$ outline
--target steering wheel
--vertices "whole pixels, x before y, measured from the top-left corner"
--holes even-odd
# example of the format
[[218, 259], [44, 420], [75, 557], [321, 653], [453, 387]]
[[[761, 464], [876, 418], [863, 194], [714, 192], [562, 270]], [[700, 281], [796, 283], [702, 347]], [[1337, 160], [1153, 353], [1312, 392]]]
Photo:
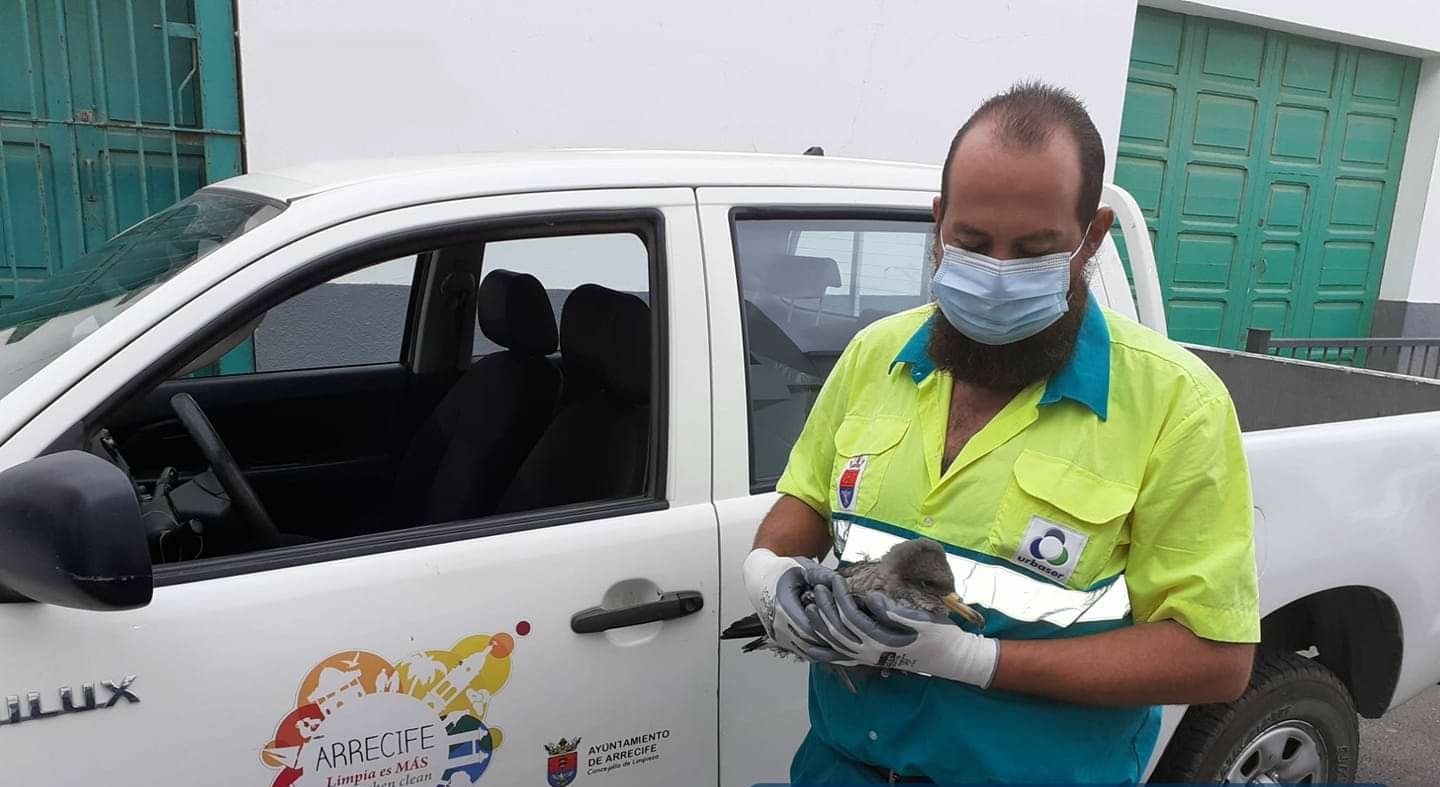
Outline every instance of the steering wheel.
[[232, 455], [224, 444], [210, 421], [193, 397], [186, 393], [179, 393], [170, 398], [170, 403], [180, 421], [197, 445], [226, 494], [235, 505], [253, 542], [263, 547], [277, 546], [281, 535]]

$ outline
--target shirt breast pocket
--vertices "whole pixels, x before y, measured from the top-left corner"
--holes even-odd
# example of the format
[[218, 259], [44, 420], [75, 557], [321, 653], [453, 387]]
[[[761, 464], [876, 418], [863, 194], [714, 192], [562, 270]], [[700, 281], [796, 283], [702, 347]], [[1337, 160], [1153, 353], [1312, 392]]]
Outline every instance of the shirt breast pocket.
[[1127, 520], [1138, 496], [1138, 486], [1100, 476], [1083, 465], [1028, 449], [1018, 455], [991, 532], [991, 545], [995, 553], [1066, 586], [1082, 588], [1096, 581], [1117, 546], [1128, 541]]
[[835, 436], [836, 455], [832, 473], [831, 511], [839, 513], [866, 515], [873, 509], [886, 475], [894, 461], [900, 444], [909, 428], [909, 418], [880, 415], [871, 416], [849, 415], [842, 422]]

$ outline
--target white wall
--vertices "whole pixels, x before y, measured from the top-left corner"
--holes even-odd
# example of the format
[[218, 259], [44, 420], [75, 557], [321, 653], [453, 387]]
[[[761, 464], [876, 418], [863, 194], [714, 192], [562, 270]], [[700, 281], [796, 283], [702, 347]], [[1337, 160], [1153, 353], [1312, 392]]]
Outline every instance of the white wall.
[[1113, 162], [1135, 9], [1133, 0], [1028, 0], [1004, 3], [903, 0], [728, 0], [721, 2], [622, 0], [604, 3], [552, 0], [499, 3], [447, 0], [402, 3], [389, 0], [237, 0], [248, 167], [261, 170], [320, 158], [543, 147], [645, 147], [797, 152], [819, 144], [830, 154], [939, 163], [954, 131], [982, 99], [1019, 78], [1038, 77], [1070, 87], [1087, 101]]
[[1387, 263], [1379, 297], [1385, 300], [1440, 304], [1440, 158], [1437, 154], [1437, 143], [1440, 139], [1440, 56], [1424, 60], [1417, 92], [1417, 97], [1387, 252]]
[[[1135, 10], [1135, 0], [1029, 0], [1001, 3], [984, 0], [737, 0], [678, 3], [671, 0], [476, 2], [472, 0], [237, 0], [248, 169], [261, 170], [324, 158], [547, 147], [681, 148], [797, 152], [819, 143], [830, 154], [939, 163], [954, 130], [982, 99], [1017, 79], [1036, 77], [1067, 86], [1084, 98], [1107, 146], [1107, 174], [1113, 170]], [[1440, 55], [1440, 0], [1143, 0], [1149, 5], [1412, 55]], [[1440, 303], [1440, 186], [1434, 160], [1440, 132], [1440, 78], [1434, 61], [1427, 63], [1407, 152], [1381, 297]]]

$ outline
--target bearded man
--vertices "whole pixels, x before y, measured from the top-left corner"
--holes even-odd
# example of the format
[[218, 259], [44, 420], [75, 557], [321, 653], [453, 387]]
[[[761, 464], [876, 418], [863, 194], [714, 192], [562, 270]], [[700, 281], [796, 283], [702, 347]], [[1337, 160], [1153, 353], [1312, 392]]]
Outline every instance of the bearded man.
[[[1155, 745], [1162, 705], [1233, 701], [1247, 687], [1259, 625], [1250, 483], [1234, 405], [1220, 380], [1196, 356], [1153, 332], [1100, 306], [1088, 291], [1089, 265], [1115, 218], [1100, 202], [1105, 155], [1099, 135], [1081, 103], [1066, 90], [1023, 83], [985, 102], [953, 137], [934, 210], [937, 236], [930, 304], [873, 323], [851, 340], [822, 389], [776, 487], [782, 496], [762, 523], [743, 571], [747, 590], [772, 639], [811, 661], [870, 666], [852, 688], [822, 662], [809, 671], [810, 730], [792, 760], [791, 781], [798, 784], [877, 782], [1138, 782]], [[838, 575], [795, 560], [834, 552], [843, 563], [878, 555], [899, 541], [919, 536], [944, 544], [964, 602], [982, 614], [984, 625], [921, 615], [874, 593], [855, 598]]]

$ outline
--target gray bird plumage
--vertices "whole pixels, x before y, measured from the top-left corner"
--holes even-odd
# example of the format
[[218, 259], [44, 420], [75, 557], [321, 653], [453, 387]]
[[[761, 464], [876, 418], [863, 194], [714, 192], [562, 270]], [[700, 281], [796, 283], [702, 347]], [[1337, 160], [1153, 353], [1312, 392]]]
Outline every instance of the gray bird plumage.
[[859, 595], [874, 591], [883, 592], [897, 602], [939, 616], [954, 612], [978, 626], [983, 626], [984, 620], [980, 614], [959, 600], [955, 585], [955, 579], [942, 545], [930, 539], [916, 538], [896, 545], [878, 560], [869, 560], [847, 566], [839, 570], [852, 594]]
[[[898, 603], [941, 617], [952, 611], [974, 624], [983, 627], [984, 619], [978, 612], [961, 602], [956, 591], [955, 580], [942, 546], [931, 539], [917, 538], [896, 545], [878, 559], [871, 559], [846, 565], [836, 571], [846, 579], [846, 586], [852, 595], [863, 597], [867, 592], [882, 592]], [[731, 623], [721, 635], [721, 639], [752, 639], [741, 648], [745, 652], [763, 649], [785, 658], [797, 658], [793, 654], [770, 643], [758, 616], [753, 614]], [[814, 599], [808, 591], [802, 598], [807, 604]], [[842, 670], [841, 675], [849, 685], [849, 679]]]

